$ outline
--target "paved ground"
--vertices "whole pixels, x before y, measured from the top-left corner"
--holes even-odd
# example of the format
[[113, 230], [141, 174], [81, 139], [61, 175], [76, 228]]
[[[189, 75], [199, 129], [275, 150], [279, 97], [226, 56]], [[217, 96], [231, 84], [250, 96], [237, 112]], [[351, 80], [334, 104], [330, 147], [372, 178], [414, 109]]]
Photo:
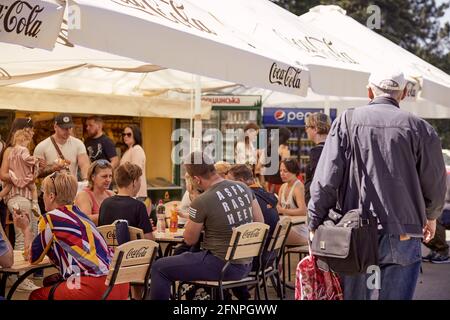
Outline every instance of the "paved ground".
[[[420, 276], [414, 298], [416, 300], [450, 300], [450, 264], [441, 264], [423, 263], [423, 272]], [[447, 241], [450, 245], [450, 230], [446, 230], [446, 237]], [[423, 246], [423, 251], [422, 249], [423, 254], [428, 254], [429, 250]]]
[[[420, 275], [414, 298], [416, 300], [450, 300], [450, 264], [441, 264], [423, 263], [423, 273]], [[23, 292], [16, 292], [13, 299], [20, 300], [28, 299], [29, 293]], [[269, 286], [269, 295], [271, 299], [276, 299], [275, 290]], [[294, 300], [294, 292], [288, 289], [286, 298], [290, 300]], [[291, 271], [295, 274], [295, 269], [297, 262], [293, 258]], [[54, 273], [54, 269], [46, 269], [46, 274]], [[423, 246], [423, 253], [424, 255], [428, 253], [428, 249]], [[447, 239], [450, 240], [450, 231], [447, 231]], [[38, 286], [43, 284], [39, 281], [35, 281]]]

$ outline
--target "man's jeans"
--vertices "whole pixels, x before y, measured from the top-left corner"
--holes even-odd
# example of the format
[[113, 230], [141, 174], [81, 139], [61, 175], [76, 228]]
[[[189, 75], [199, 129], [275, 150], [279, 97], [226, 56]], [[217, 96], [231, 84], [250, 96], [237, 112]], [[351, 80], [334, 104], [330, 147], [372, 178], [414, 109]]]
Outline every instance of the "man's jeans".
[[341, 276], [344, 292], [344, 300], [370, 300], [378, 288], [378, 300], [412, 300], [416, 286], [420, 270], [421, 260], [421, 239], [417, 238], [401, 241], [398, 235], [379, 235], [379, 268], [381, 275], [378, 271], [370, 270], [365, 274], [354, 276]]
[[[151, 300], [169, 300], [170, 296], [171, 283], [174, 281], [188, 281], [199, 280], [212, 281], [220, 279], [220, 274], [225, 262], [208, 251], [186, 252], [176, 256], [161, 258], [155, 261], [151, 269], [151, 279], [150, 296]], [[233, 264], [228, 267], [223, 280], [237, 280], [241, 279], [247, 275], [251, 268], [251, 264], [245, 265]]]

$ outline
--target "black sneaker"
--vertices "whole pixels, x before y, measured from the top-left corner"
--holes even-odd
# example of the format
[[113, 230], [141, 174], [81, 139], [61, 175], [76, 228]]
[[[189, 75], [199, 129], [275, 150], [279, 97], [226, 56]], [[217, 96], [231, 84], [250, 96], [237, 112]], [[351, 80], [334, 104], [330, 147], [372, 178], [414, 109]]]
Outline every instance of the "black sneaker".
[[432, 259], [437, 255], [439, 255], [434, 251], [429, 251], [431, 252], [427, 255], [422, 257], [422, 261], [427, 262], [431, 262]]
[[450, 263], [450, 257], [447, 255], [436, 254], [430, 261], [433, 263], [438, 264], [443, 264]]

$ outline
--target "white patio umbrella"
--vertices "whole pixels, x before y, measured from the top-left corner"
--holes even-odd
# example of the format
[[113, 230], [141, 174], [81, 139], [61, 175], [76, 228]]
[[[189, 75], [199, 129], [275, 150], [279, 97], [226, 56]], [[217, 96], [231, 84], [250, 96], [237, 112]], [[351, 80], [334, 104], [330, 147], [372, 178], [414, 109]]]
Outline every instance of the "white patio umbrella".
[[60, 27], [63, 19], [64, 9], [64, 2], [55, 0], [25, 0], [21, 1], [11, 0], [2, 0], [0, 3], [0, 42], [6, 42], [34, 48], [41, 48], [51, 50], [54, 46], [59, 33]]
[[160, 67], [128, 58], [77, 46], [71, 47], [64, 45], [60, 42], [56, 44], [54, 49], [50, 51], [39, 49], [32, 49], [24, 47], [0, 42], [0, 86], [5, 86], [50, 76], [85, 66], [90, 67], [96, 67], [119, 70], [126, 70], [132, 72], [149, 72], [164, 69]]
[[206, 10], [195, 1], [176, 1], [80, 0], [70, 0], [68, 4], [80, 14], [80, 28], [69, 30], [69, 41], [75, 44], [94, 49], [152, 63], [160, 66], [227, 81], [272, 89], [302, 95], [306, 93], [309, 78], [307, 68], [293, 57], [279, 54], [268, 44], [262, 46], [255, 42], [248, 42], [222, 23], [221, 16], [231, 14], [240, 8], [228, 8], [226, 12]]
[[364, 55], [370, 56], [377, 63], [371, 68], [397, 68], [403, 70], [408, 77], [417, 79], [420, 84], [420, 92], [419, 96], [424, 99], [435, 103], [439, 105], [449, 106], [450, 96], [450, 75], [437, 68], [385, 38], [348, 16], [344, 10], [337, 6], [317, 6], [298, 18], [301, 22], [309, 25], [313, 28], [326, 31], [342, 41], [346, 41], [351, 47], [353, 51], [364, 52]]
[[308, 87], [317, 93], [327, 95], [364, 97], [366, 92], [361, 84], [367, 81], [373, 59], [326, 32], [300, 22], [296, 16], [267, 0], [227, 1], [192, 0], [180, 0], [176, 2], [155, 1], [103, 0], [90, 1], [86, 0], [69, 0], [69, 7], [75, 15], [77, 28], [69, 28], [69, 39], [71, 43], [157, 65], [236, 83], [299, 95], [305, 95]]
[[[119, 57], [79, 47], [71, 48], [57, 46], [54, 51], [65, 53], [61, 59], [56, 59], [51, 55], [40, 54], [37, 60], [28, 56], [30, 52], [19, 52], [24, 54], [18, 58], [15, 52], [9, 52], [10, 60], [2, 64], [0, 49], [0, 66], [9, 70], [6, 77], [0, 77], [0, 85], [24, 80], [11, 71], [21, 72], [21, 65], [34, 66], [37, 72], [43, 68], [59, 73], [61, 68], [76, 67], [86, 63], [106, 66], [110, 68], [123, 67], [130, 71], [146, 72], [160, 67], [133, 60], [142, 60], [205, 75], [214, 74], [221, 79], [233, 79], [232, 83], [242, 83], [249, 86], [257, 82], [259, 87], [299, 94], [306, 92], [305, 88], [289, 88], [270, 82], [270, 72], [258, 72], [267, 61], [268, 56], [276, 56], [278, 60], [287, 61], [310, 70], [308, 80], [312, 90], [323, 95], [341, 97], [366, 97], [365, 87], [370, 69], [382, 63], [379, 57], [374, 57], [325, 30], [304, 23], [291, 13], [266, 0], [229, 1], [185, 0], [176, 3], [116, 0], [102, 0], [94, 1], [77, 0], [69, 3], [80, 15], [80, 30], [70, 30], [70, 41], [108, 52], [118, 53], [132, 58]], [[90, 81], [85, 76], [84, 87], [89, 87]], [[279, 70], [275, 78], [284, 76]], [[118, 23], [129, 20], [130, 24]], [[43, 76], [40, 72], [33, 77]], [[19, 64], [22, 59], [27, 64]], [[306, 73], [302, 72], [302, 82]], [[120, 84], [126, 86], [125, 80]], [[149, 89], [158, 91], [157, 87]], [[256, 69], [257, 75], [251, 72]]]
[[236, 0], [219, 1], [199, 0], [191, 0], [206, 10], [220, 14], [220, 21], [241, 38], [246, 39], [259, 46], [268, 46], [279, 55], [290, 57], [308, 68], [309, 72], [309, 86], [313, 92], [324, 95], [349, 96], [361, 97], [365, 96], [365, 91], [361, 83], [366, 83], [370, 73], [370, 66], [371, 60], [363, 53], [354, 50], [344, 41], [339, 40], [327, 31], [316, 28], [312, 28], [307, 24], [300, 22], [297, 16], [270, 1], [264, 0], [248, 0], [244, 1]]
[[[190, 100], [170, 93], [191, 91], [193, 84], [192, 75], [165, 69], [154, 65], [81, 47], [68, 47], [58, 43], [51, 52], [39, 49], [33, 49], [0, 43], [0, 66], [3, 70], [3, 76], [0, 74], [0, 108], [12, 110], [66, 112], [85, 114], [109, 114], [135, 116], [181, 118], [192, 118]], [[230, 84], [203, 77], [201, 86], [205, 90]], [[198, 113], [203, 117], [208, 117], [211, 109], [210, 103], [202, 103]]]

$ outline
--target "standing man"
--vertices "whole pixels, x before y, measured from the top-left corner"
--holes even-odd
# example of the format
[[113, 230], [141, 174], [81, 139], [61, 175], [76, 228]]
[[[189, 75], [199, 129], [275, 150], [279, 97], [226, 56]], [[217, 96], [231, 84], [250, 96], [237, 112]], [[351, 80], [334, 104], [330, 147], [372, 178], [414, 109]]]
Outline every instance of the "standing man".
[[42, 141], [37, 145], [34, 151], [34, 156], [46, 160], [47, 166], [40, 175], [42, 176], [46, 176], [51, 173], [65, 168], [69, 170], [71, 174], [77, 177], [78, 169], [80, 170], [80, 176], [83, 181], [87, 183], [87, 174], [90, 164], [84, 144], [80, 139], [74, 137], [70, 134], [74, 125], [71, 114], [60, 114], [55, 117], [54, 128], [55, 132], [53, 135]]
[[[444, 204], [446, 175], [441, 149], [440, 140], [432, 126], [425, 121], [408, 112], [401, 110], [398, 103], [406, 96], [406, 81], [402, 72], [380, 70], [369, 77], [368, 95], [371, 101], [368, 105], [344, 112], [333, 124], [319, 161], [311, 187], [311, 199], [308, 206], [310, 237], [314, 237], [314, 232], [327, 216], [330, 209], [335, 207], [337, 202], [343, 212], [359, 207], [359, 195], [354, 167], [356, 163], [361, 180], [361, 198], [377, 216], [379, 223], [379, 266], [381, 272], [376, 274], [381, 283], [378, 299], [382, 300], [389, 299], [409, 300], [413, 298], [421, 263], [421, 241], [428, 242], [434, 237], [437, 219], [441, 213]], [[344, 299], [370, 299], [373, 281], [366, 281], [373, 273], [343, 277]], [[350, 139], [355, 147], [354, 154], [361, 161], [353, 162]]]
[[[243, 183], [224, 180], [216, 171], [212, 161], [200, 152], [193, 152], [189, 157], [189, 161], [185, 166], [187, 172], [192, 179], [195, 189], [205, 190], [191, 204], [189, 210], [190, 219], [185, 226], [184, 239], [187, 245], [195, 245], [199, 240], [201, 232], [204, 228], [203, 250], [196, 252], [186, 252], [179, 255], [159, 259], [153, 265], [151, 271], [152, 285], [150, 291], [151, 300], [168, 300], [170, 296], [170, 288], [173, 281], [203, 280], [208, 281], [219, 279], [221, 271], [225, 264], [225, 258], [234, 227], [253, 222], [264, 222], [261, 210], [251, 190]], [[236, 280], [241, 279], [247, 275], [251, 268], [251, 259], [244, 259], [239, 263], [235, 263], [230, 266], [224, 276], [224, 280]]]
[[99, 116], [89, 116], [86, 121], [86, 128], [89, 138], [85, 140], [85, 144], [89, 157], [90, 161], [93, 162], [97, 160], [104, 159], [110, 162], [112, 166], [113, 170], [117, 167], [119, 163], [119, 159], [116, 152], [115, 146], [113, 142], [103, 131], [103, 119]]

